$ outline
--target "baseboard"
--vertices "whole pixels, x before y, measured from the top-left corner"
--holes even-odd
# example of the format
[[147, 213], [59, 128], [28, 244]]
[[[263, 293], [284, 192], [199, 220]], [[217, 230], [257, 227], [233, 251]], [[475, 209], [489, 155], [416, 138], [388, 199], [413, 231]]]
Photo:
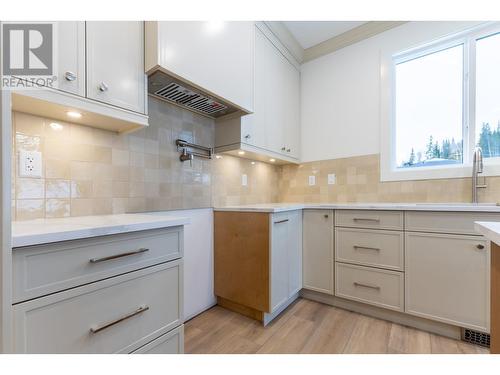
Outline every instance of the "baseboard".
[[376, 318], [415, 328], [420, 330], [429, 332], [459, 340], [461, 339], [461, 328], [459, 327], [418, 317], [395, 311], [385, 309], [374, 306], [329, 295], [314, 291], [302, 289], [300, 293], [301, 297], [340, 308]]
[[278, 308], [273, 312], [271, 313], [264, 313], [263, 319], [263, 323], [265, 327], [268, 323], [269, 323], [282, 312], [292, 303], [299, 297], [299, 292], [298, 292], [293, 295]]
[[217, 297], [217, 304], [227, 309], [246, 316], [259, 321], [264, 322], [264, 317], [265, 313], [249, 307], [240, 304], [221, 297]]

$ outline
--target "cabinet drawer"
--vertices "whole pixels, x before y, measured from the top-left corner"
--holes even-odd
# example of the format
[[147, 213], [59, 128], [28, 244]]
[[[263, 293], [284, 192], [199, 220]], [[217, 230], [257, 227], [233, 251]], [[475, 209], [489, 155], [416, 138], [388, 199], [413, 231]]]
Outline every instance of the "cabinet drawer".
[[184, 354], [184, 325], [182, 325], [161, 336], [149, 343], [145, 345], [133, 352], [133, 354]]
[[112, 278], [30, 301], [13, 306], [14, 349], [16, 353], [129, 353], [133, 351], [182, 323], [182, 259]]
[[183, 230], [181, 226], [176, 228], [160, 229], [87, 239], [13, 249], [13, 299], [14, 303], [34, 298], [127, 272], [179, 258], [183, 255]]
[[336, 296], [361, 302], [379, 306], [385, 308], [399, 311], [403, 311], [404, 307], [404, 286], [403, 273], [394, 271], [384, 270], [346, 264], [336, 263], [336, 280], [335, 284]]
[[403, 230], [403, 213], [398, 211], [387, 211], [365, 210], [336, 210], [335, 225], [342, 227], [353, 227], [374, 229]]
[[425, 232], [478, 235], [474, 228], [474, 221], [496, 221], [500, 220], [500, 213], [488, 213], [466, 212], [438, 212], [416, 211], [405, 212], [406, 231], [412, 231]]
[[403, 270], [404, 264], [404, 253], [403, 249], [404, 239], [403, 232], [341, 228], [336, 228], [335, 260], [337, 261], [398, 270]]

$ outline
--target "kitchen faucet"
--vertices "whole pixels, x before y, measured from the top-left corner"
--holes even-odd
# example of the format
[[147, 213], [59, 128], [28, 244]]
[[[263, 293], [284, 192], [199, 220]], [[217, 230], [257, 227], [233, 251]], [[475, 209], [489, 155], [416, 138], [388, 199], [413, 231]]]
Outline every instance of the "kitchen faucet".
[[478, 189], [487, 187], [486, 183], [486, 179], [484, 176], [483, 184], [478, 184], [478, 175], [483, 172], [483, 159], [482, 150], [480, 147], [476, 147], [474, 151], [473, 158], [472, 182], [472, 203], [478, 203]]

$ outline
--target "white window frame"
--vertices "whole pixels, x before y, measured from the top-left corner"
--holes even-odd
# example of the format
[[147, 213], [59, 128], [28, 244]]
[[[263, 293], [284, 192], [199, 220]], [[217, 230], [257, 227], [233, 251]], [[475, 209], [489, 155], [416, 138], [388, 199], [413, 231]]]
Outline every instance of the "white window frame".
[[[475, 49], [477, 40], [500, 32], [500, 22], [491, 22], [415, 48], [394, 54], [381, 54], [381, 140], [380, 145], [381, 181], [392, 181], [470, 177], [472, 172], [472, 157], [475, 146], [475, 101], [476, 97], [475, 66]], [[396, 65], [408, 61], [450, 48], [463, 44], [463, 118], [462, 123], [463, 145], [463, 164], [456, 164], [411, 168], [397, 168], [395, 150], [396, 150], [395, 91]], [[495, 176], [500, 175], [500, 157], [484, 158], [484, 176]]]

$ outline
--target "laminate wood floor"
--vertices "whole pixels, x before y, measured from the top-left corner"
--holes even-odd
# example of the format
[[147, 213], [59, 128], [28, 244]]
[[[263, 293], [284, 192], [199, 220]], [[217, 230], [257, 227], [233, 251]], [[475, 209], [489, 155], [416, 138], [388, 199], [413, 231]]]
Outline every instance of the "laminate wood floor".
[[275, 353], [338, 353], [356, 353], [360, 354], [373, 353], [383, 353], [428, 354], [432, 353], [449, 354], [484, 354], [489, 353], [488, 349], [396, 324], [304, 299], [299, 299], [266, 327], [251, 319], [218, 306], [213, 307], [194, 318], [185, 324], [185, 353], [192, 354], [216, 353], [220, 354]]

